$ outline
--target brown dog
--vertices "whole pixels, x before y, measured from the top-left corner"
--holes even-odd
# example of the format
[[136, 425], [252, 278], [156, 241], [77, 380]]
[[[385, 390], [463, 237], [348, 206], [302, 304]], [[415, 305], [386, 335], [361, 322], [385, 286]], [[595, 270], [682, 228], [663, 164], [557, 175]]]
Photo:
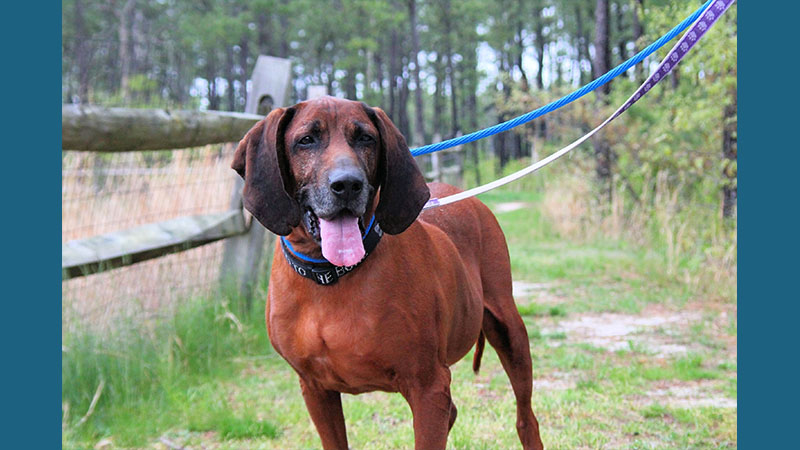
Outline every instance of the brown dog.
[[431, 193], [440, 196], [457, 192], [457, 188], [442, 184], [426, 184], [401, 134], [382, 110], [356, 102], [326, 97], [275, 110], [250, 130], [238, 145], [232, 166], [245, 180], [244, 205], [266, 228], [283, 237], [275, 248], [265, 317], [272, 345], [299, 374], [302, 394], [325, 449], [348, 449], [340, 392], [355, 394], [377, 390], [402, 393], [412, 409], [416, 450], [444, 449], [457, 412], [450, 395], [450, 367], [476, 345], [473, 369], [478, 372], [485, 337], [497, 351], [517, 399], [517, 430], [524, 449], [542, 449], [537, 421], [531, 409], [532, 367], [527, 332], [513, 300], [509, 256], [503, 232], [488, 207], [473, 198], [419, 214]]

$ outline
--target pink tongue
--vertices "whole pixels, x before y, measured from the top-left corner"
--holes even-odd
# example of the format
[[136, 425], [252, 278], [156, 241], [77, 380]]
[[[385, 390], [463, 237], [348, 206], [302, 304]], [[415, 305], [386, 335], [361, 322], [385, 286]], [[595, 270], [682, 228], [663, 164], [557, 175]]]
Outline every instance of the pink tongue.
[[341, 216], [330, 221], [319, 218], [322, 250], [323, 256], [334, 265], [341, 266], [349, 266], [357, 264], [364, 257], [365, 253], [358, 224], [358, 218], [349, 216]]

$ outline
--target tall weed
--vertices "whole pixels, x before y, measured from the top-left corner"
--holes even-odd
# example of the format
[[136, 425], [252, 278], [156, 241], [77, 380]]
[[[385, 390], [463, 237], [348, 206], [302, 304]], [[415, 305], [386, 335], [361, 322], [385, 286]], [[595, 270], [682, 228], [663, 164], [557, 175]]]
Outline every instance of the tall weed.
[[697, 288], [724, 286], [723, 291], [713, 291], [723, 297], [735, 297], [736, 271], [736, 220], [722, 219], [719, 205], [691, 195], [680, 180], [671, 180], [668, 172], [660, 171], [653, 177], [645, 177], [641, 191], [635, 198], [621, 179], [615, 179], [615, 190], [611, 204], [598, 202], [591, 173], [578, 164], [561, 168], [543, 175], [545, 186], [542, 203], [543, 213], [560, 235], [568, 239], [587, 241], [606, 239], [630, 242], [659, 256], [664, 275]]

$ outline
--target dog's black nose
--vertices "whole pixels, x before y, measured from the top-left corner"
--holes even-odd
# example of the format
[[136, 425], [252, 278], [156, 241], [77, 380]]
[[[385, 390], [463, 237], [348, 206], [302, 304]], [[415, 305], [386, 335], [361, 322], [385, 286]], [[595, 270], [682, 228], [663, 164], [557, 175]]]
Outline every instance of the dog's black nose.
[[353, 168], [339, 169], [333, 171], [329, 176], [329, 186], [332, 193], [337, 197], [343, 200], [348, 201], [357, 197], [362, 191], [364, 184], [363, 177], [359, 171]]

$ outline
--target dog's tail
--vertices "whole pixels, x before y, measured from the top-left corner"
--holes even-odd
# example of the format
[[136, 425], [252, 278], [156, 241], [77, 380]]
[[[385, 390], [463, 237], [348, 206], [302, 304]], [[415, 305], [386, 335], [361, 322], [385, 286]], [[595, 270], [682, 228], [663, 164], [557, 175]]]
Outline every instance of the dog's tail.
[[479, 334], [477, 342], [473, 359], [473, 370], [475, 374], [478, 374], [480, 368], [482, 356], [485, 344], [485, 337], [482, 329]]

